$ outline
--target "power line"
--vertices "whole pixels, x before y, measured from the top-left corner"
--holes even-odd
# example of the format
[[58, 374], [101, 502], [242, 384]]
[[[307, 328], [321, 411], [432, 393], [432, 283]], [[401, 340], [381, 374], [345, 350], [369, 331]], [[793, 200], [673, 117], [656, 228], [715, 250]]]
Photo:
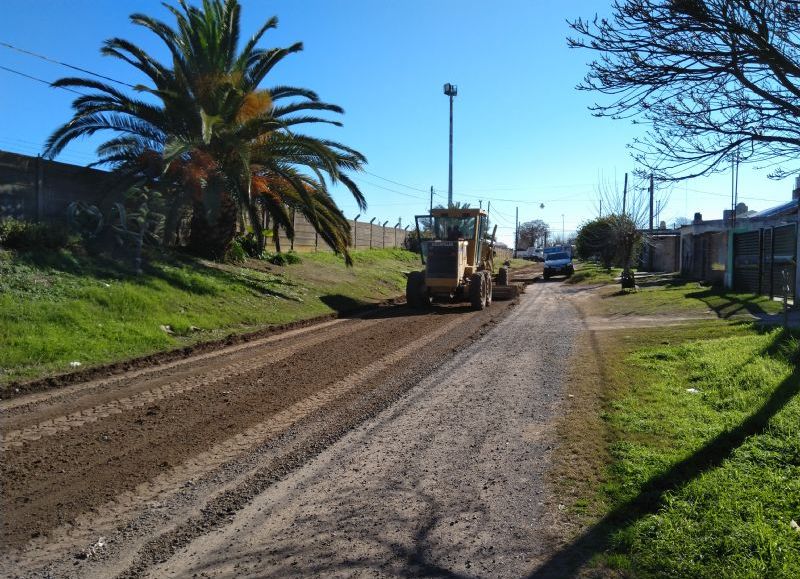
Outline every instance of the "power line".
[[353, 179], [371, 186], [375, 187], [392, 192], [396, 194], [411, 198], [423, 200], [421, 199], [427, 199], [426, 198], [395, 190], [363, 179], [353, 175]]
[[[695, 189], [685, 187], [685, 190], [700, 194], [728, 198], [730, 195], [722, 193], [717, 193]], [[761, 198], [749, 196], [742, 196], [741, 198], [755, 201], [759, 201], [779, 203], [784, 200], [775, 199]]]
[[136, 88], [134, 85], [97, 73], [91, 71], [87, 69], [59, 61], [49, 57], [24, 49], [17, 47], [5, 42], [0, 41], [0, 46], [2, 46], [21, 53], [36, 57], [37, 58], [75, 70], [100, 78], [122, 85], [132, 88]]
[[[52, 83], [43, 79], [26, 74], [17, 70], [0, 65], [0, 69], [4, 70], [35, 81], [45, 84], [52, 87]], [[54, 87], [82, 96], [86, 96], [85, 94], [75, 90], [65, 87], [57, 86], [59, 87]]]
[[427, 189], [416, 187], [386, 178], [376, 174], [369, 171], [364, 170], [364, 174], [365, 173], [382, 180], [403, 187], [407, 188], [411, 190], [427, 193], [429, 192]]

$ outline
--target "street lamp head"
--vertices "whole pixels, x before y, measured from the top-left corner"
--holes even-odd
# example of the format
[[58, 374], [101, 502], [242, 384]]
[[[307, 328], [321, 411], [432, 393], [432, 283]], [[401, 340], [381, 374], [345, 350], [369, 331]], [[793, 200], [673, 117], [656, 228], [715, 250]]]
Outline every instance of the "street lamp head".
[[451, 83], [448, 83], [444, 84], [444, 94], [452, 97], [457, 95], [457, 85], [449, 84]]

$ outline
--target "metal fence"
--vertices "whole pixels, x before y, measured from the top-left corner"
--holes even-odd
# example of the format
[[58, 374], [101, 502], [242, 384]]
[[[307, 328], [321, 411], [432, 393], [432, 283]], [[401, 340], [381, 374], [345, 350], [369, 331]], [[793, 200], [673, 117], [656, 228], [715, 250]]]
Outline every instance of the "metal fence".
[[734, 234], [733, 287], [738, 291], [767, 295], [771, 297], [781, 296], [785, 273], [788, 277], [790, 297], [794, 297], [796, 277], [797, 224], [791, 224], [775, 227], [770, 227]]

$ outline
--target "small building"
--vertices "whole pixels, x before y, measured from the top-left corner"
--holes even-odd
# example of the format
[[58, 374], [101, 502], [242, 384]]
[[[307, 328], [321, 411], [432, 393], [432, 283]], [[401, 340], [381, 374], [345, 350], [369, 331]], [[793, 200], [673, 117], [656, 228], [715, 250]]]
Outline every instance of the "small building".
[[736, 205], [736, 211], [726, 210], [722, 219], [705, 221], [698, 212], [691, 224], [683, 226], [680, 231], [681, 274], [685, 277], [717, 284], [739, 291], [774, 296], [782, 295], [785, 282], [789, 284], [789, 295], [797, 295], [800, 278], [797, 273], [798, 237], [798, 206], [800, 195], [800, 177], [791, 200], [785, 203], [760, 212], [750, 211], [744, 203]]
[[639, 260], [639, 269], [656, 272], [676, 272], [681, 269], [680, 252], [680, 231], [667, 228], [663, 222], [659, 228], [652, 231], [646, 230], [642, 232], [646, 234], [647, 240], [643, 247]]

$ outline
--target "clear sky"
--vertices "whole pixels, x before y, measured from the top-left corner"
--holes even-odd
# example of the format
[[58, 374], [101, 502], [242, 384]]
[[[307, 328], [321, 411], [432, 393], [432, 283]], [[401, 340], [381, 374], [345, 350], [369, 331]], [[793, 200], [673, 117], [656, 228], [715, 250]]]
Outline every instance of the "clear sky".
[[[345, 107], [344, 128], [320, 128], [315, 134], [340, 140], [368, 157], [367, 173], [356, 177], [370, 205], [362, 220], [408, 224], [428, 207], [430, 186], [435, 188], [434, 204], [446, 202], [448, 167], [448, 100], [441, 89], [446, 82], [456, 84], [454, 144], [454, 201], [488, 204], [501, 239], [513, 246], [514, 217], [518, 206], [520, 222], [542, 218], [556, 234], [573, 231], [584, 221], [597, 215], [598, 181], [622, 179], [625, 172], [635, 169], [626, 146], [642, 129], [627, 122], [593, 118], [586, 107], [603, 96], [574, 90], [586, 72], [591, 54], [566, 48], [567, 20], [607, 13], [611, 0], [499, 0], [493, 3], [480, 0], [242, 0], [243, 38], [272, 15], [278, 15], [280, 27], [264, 36], [262, 47], [285, 46], [299, 40], [305, 44], [305, 51], [285, 58], [265, 85], [292, 84], [314, 89], [323, 99]], [[133, 68], [98, 53], [103, 40], [116, 36], [131, 40], [159, 58], [166, 57], [158, 39], [128, 21], [130, 12], [143, 12], [173, 22], [161, 3], [151, 0], [3, 0], [0, 41], [133, 84], [144, 81]], [[0, 68], [0, 149], [29, 154], [39, 154], [48, 135], [69, 117], [73, 95]], [[658, 188], [670, 200], [659, 218], [668, 222], [700, 212], [707, 218], [719, 218], [730, 205], [730, 174]], [[753, 209], [763, 209], [791, 199], [792, 182], [768, 180], [767, 171], [741, 167], [738, 197]], [[0, 65], [48, 81], [81, 73], [0, 46]], [[83, 165], [93, 161], [97, 139], [73, 143], [58, 159]], [[336, 190], [335, 196], [348, 218], [359, 212], [348, 193]]]

